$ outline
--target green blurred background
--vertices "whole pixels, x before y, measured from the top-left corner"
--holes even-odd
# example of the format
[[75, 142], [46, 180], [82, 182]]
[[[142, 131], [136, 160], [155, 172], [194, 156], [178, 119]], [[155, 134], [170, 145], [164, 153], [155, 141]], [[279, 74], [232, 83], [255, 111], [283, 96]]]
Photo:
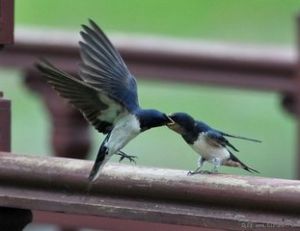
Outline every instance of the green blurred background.
[[[47, 27], [72, 30], [75, 36], [79, 31], [81, 23], [87, 23], [87, 18], [93, 18], [110, 36], [111, 32], [146, 34], [183, 38], [192, 38], [202, 40], [229, 42], [269, 44], [281, 46], [293, 46], [295, 41], [295, 17], [300, 5], [300, 0], [253, 0], [249, 1], [237, 0], [176, 0], [171, 1], [155, 0], [87, 0], [83, 1], [63, 0], [16, 0], [15, 15], [16, 27]], [[232, 133], [257, 138], [263, 140], [262, 144], [248, 142], [236, 140], [231, 141], [242, 151], [237, 156], [250, 166], [260, 171], [262, 176], [289, 178], [295, 178], [296, 126], [295, 120], [284, 112], [280, 104], [280, 94], [241, 90], [153, 81], [141, 81], [137, 75], [140, 101], [144, 108], [157, 108], [166, 112], [185, 111], [217, 128]], [[50, 127], [49, 118], [40, 99], [23, 87], [21, 75], [17, 71], [7, 70], [0, 70], [0, 88], [13, 103], [13, 151], [18, 153], [40, 155], [51, 154], [51, 148], [49, 144]], [[197, 156], [190, 147], [185, 144], [181, 137], [165, 128], [157, 128], [141, 135], [127, 145], [124, 151], [138, 156], [138, 165], [142, 165], [190, 170], [196, 167]], [[93, 137], [93, 149], [89, 157], [92, 160], [103, 137], [91, 129]], [[221, 167], [222, 172], [237, 174], [249, 174], [243, 170]]]

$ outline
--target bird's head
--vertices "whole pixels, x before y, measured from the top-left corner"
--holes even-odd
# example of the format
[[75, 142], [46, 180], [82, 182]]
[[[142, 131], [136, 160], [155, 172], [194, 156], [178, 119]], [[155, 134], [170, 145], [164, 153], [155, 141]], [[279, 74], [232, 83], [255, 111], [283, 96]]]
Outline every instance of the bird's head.
[[149, 110], [141, 110], [141, 111], [137, 113], [138, 118], [139, 118], [141, 130], [144, 131], [154, 127], [157, 127], [167, 125], [173, 123], [173, 122], [166, 114], [161, 112], [157, 110], [151, 109], [147, 109]]
[[195, 120], [191, 116], [186, 113], [180, 112], [176, 113], [175, 113], [168, 115], [169, 117], [173, 122], [166, 125], [170, 128], [170, 129], [182, 135], [184, 135], [188, 132], [190, 132], [194, 130], [195, 124]]

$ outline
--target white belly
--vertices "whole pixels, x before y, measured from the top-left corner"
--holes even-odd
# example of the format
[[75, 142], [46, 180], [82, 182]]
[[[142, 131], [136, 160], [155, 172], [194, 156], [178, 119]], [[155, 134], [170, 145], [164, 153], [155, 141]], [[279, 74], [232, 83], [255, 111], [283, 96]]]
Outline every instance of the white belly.
[[135, 116], [130, 114], [128, 114], [128, 115], [120, 119], [116, 124], [112, 131], [109, 139], [105, 146], [109, 149], [109, 151], [108, 155], [111, 155], [122, 149], [126, 144], [140, 133], [140, 126], [139, 122]]
[[100, 166], [98, 171], [94, 179], [98, 178], [102, 168], [112, 155], [116, 153], [123, 148], [126, 144], [140, 133], [140, 126], [139, 122], [136, 118], [136, 117], [130, 114], [128, 114], [120, 119], [116, 124], [112, 131], [110, 136], [108, 140], [105, 145], [108, 149], [108, 152]]
[[210, 161], [214, 158], [217, 158], [221, 160], [221, 161], [230, 157], [230, 155], [227, 149], [223, 147], [217, 147], [209, 144], [206, 140], [205, 136], [202, 134], [200, 134], [198, 138], [191, 147], [199, 154], [208, 161]]

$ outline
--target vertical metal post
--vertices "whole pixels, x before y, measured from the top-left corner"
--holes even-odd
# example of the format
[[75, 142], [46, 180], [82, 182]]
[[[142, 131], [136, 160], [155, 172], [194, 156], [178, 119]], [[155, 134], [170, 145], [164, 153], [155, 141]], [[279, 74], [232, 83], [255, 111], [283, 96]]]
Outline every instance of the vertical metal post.
[[[7, 230], [22, 231], [26, 225], [32, 221], [32, 212], [29, 210], [16, 208], [0, 207], [0, 230]], [[5, 44], [12, 44], [14, 36], [13, 35], [14, 4], [14, 0], [0, 0], [0, 48], [3, 48]], [[0, 92], [0, 151], [11, 152], [11, 105], [10, 101], [3, 98], [3, 94], [4, 93]], [[0, 185], [0, 191], [3, 186]]]
[[3, 151], [7, 151], [7, 152], [11, 150], [11, 108], [10, 101], [8, 100], [3, 99], [3, 94], [4, 93], [0, 92], [0, 150]]
[[297, 18], [297, 43], [297, 61], [295, 79], [295, 90], [294, 94], [295, 102], [295, 113], [297, 121], [297, 150], [296, 165], [297, 163], [296, 170], [296, 178], [299, 179], [300, 179], [300, 133], [300, 13]]
[[[0, 207], [0, 230], [7, 230], [22, 231], [26, 225], [32, 221], [32, 212], [29, 210], [14, 208]], [[0, 92], [0, 150], [8, 152], [11, 150], [11, 105], [9, 100], [3, 99], [3, 94], [4, 93]], [[1, 185], [0, 188], [1, 191]]]
[[[91, 144], [88, 124], [81, 114], [75, 109], [69, 105], [65, 103], [63, 99], [47, 84], [43, 80], [40, 75], [40, 73], [29, 71], [24, 75], [26, 76], [25, 81], [26, 86], [31, 90], [39, 94], [49, 112], [52, 124], [52, 145], [55, 156], [74, 158], [81, 159], [85, 159], [89, 151]], [[60, 231], [76, 231], [79, 229], [67, 227], [61, 227]]]
[[12, 44], [14, 39], [13, 33], [14, 31], [14, 0], [0, 0], [0, 45], [8, 44]]
[[66, 157], [80, 159], [85, 159], [90, 149], [91, 145], [89, 130], [88, 124], [79, 111], [75, 109], [70, 105], [65, 102], [43, 79], [38, 72], [29, 71], [24, 73], [25, 77], [25, 85], [33, 92], [38, 94], [43, 101], [50, 115], [51, 122], [52, 126], [52, 135], [51, 139], [52, 143], [52, 146], [55, 156]]

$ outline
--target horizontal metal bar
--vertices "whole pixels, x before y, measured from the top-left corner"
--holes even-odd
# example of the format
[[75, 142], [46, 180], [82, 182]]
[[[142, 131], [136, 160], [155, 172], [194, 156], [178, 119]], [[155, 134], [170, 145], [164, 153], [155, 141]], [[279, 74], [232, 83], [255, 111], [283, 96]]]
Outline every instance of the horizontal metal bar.
[[[297, 59], [296, 51], [290, 48], [276, 47], [266, 47], [250, 45], [228, 44], [189, 40], [182, 40], [166, 38], [149, 37], [118, 35], [120, 36], [110, 36], [124, 58], [133, 73], [143, 78], [156, 78], [162, 80], [172, 81], [195, 82], [207, 84], [220, 85], [278, 91], [295, 91], [294, 76]], [[77, 73], [78, 69], [77, 65], [79, 61], [78, 47], [77, 43], [79, 39], [77, 32], [65, 32], [41, 30], [30, 30], [17, 30], [16, 37], [16, 44], [2, 52], [0, 60], [0, 65], [8, 67], [27, 69], [32, 67], [39, 57], [46, 57], [62, 68], [71, 72]]]
[[71, 214], [57, 213], [38, 211], [34, 211], [34, 223], [43, 224], [55, 224], [61, 226], [65, 228], [83, 228], [100, 229], [112, 231], [129, 231], [136, 230], [151, 231], [155, 230], [172, 231], [222, 231], [220, 230], [203, 228], [188, 226], [169, 224], [165, 224], [149, 222], [133, 220], [129, 220], [112, 218], [93, 216], [81, 215]]
[[37, 210], [113, 218], [145, 221], [149, 222], [220, 229], [239, 230], [247, 224], [263, 229], [269, 225], [290, 228], [288, 230], [296, 230], [300, 228], [299, 212], [300, 208], [300, 182], [293, 180], [273, 179], [258, 177], [225, 175], [221, 174], [213, 175], [207, 175], [187, 176], [185, 171], [166, 169], [149, 168], [116, 164], [106, 164], [100, 177], [92, 186], [88, 184], [87, 177], [92, 165], [90, 161], [61, 158], [47, 158], [15, 155], [10, 155], [6, 153], [0, 153], [0, 206], [16, 207]]

